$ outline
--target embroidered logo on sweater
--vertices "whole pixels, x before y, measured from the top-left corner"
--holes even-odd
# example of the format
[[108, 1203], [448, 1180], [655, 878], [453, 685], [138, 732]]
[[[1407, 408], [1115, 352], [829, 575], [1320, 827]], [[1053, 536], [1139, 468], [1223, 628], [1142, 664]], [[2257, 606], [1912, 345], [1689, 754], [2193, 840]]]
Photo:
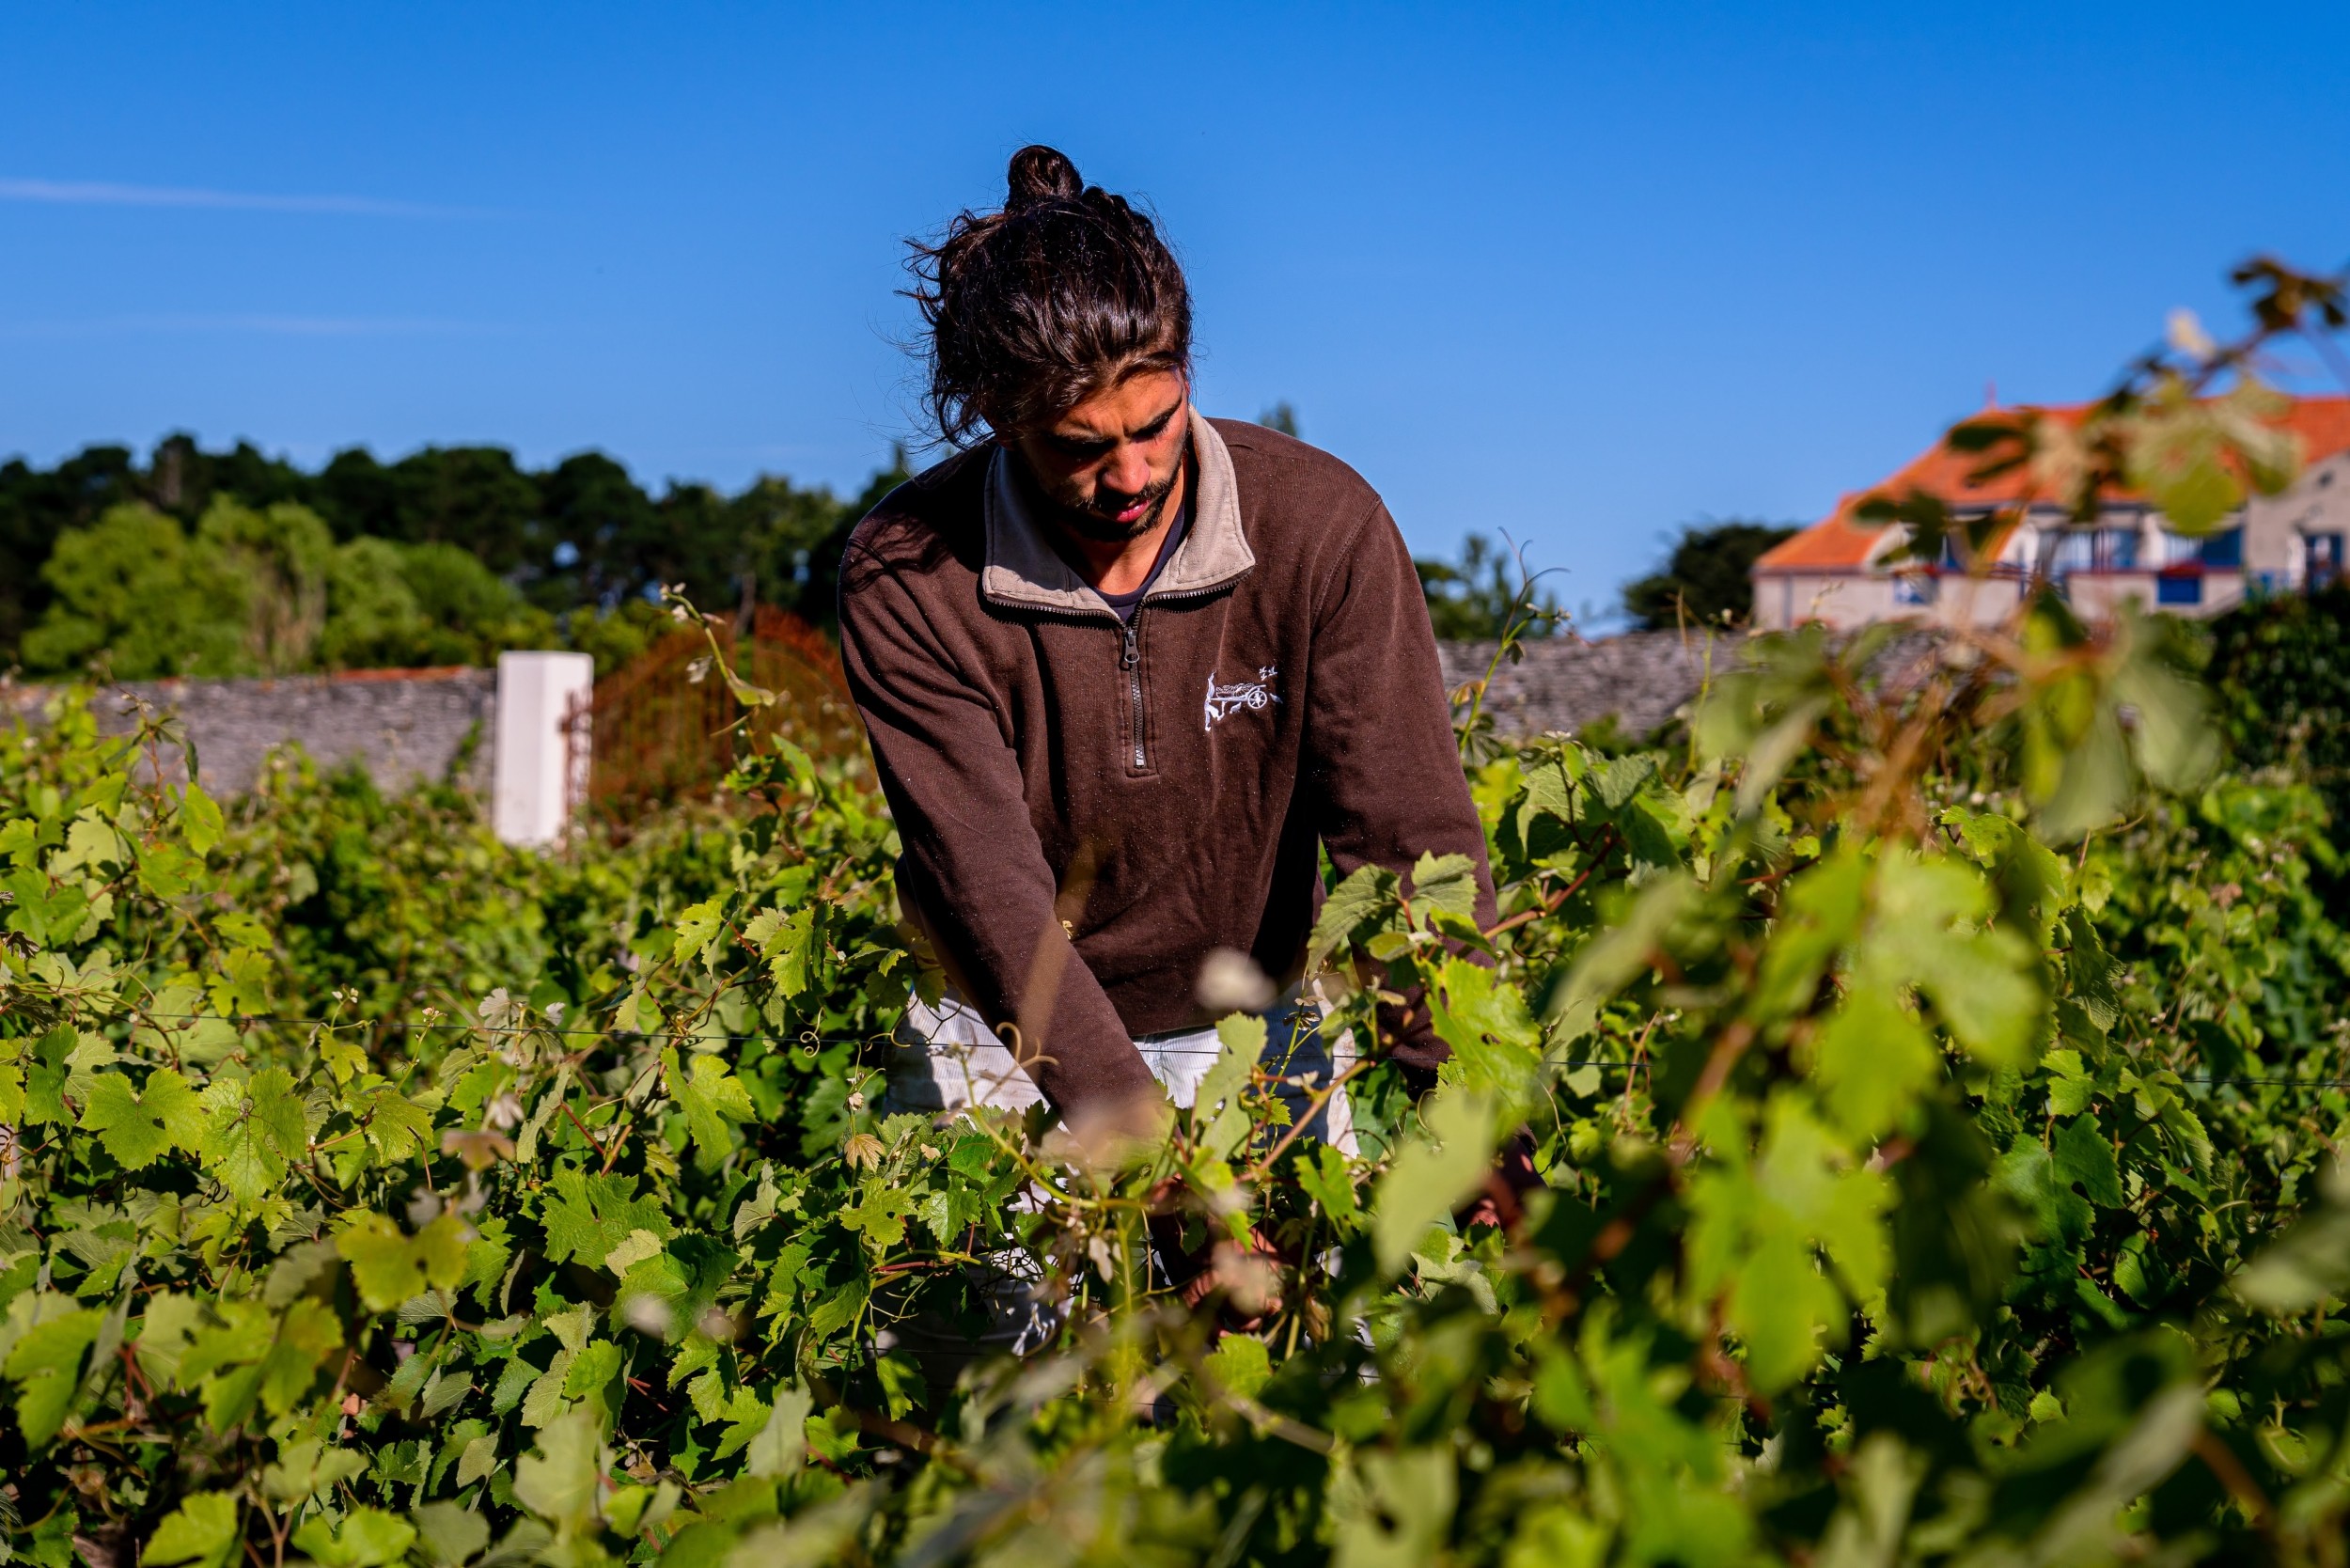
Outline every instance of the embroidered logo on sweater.
[[1278, 673], [1277, 666], [1258, 668], [1256, 682], [1217, 682], [1213, 669], [1209, 675], [1204, 708], [1204, 728], [1211, 729], [1221, 720], [1242, 710], [1261, 711], [1280, 702], [1280, 697], [1270, 689]]

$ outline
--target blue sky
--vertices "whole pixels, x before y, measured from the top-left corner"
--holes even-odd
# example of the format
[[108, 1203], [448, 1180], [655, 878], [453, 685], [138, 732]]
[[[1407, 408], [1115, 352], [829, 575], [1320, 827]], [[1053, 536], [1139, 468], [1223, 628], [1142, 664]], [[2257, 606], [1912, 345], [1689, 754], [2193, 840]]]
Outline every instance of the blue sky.
[[1738, 515], [1807, 520], [1903, 460], [1983, 400], [2092, 396], [2180, 304], [2232, 327], [2225, 268], [2254, 249], [2329, 267], [2350, 259], [2350, 7], [2334, 6], [1599, 7], [758, 7], [754, 6], [9, 6], [0, 17], [10, 89], [0, 97], [0, 452], [46, 462], [98, 439], [145, 446], [174, 428], [317, 461], [349, 444], [394, 455], [428, 442], [503, 443], [533, 463], [602, 447], [645, 478], [741, 481], [761, 469], [852, 489], [916, 425], [898, 242], [998, 196], [1005, 156], [1029, 139], [1060, 145], [1090, 179], [1149, 198], [1181, 247], [1198, 296], [1202, 403], [1241, 417], [1290, 400], [1308, 438], [1351, 461], [1382, 490], [1417, 549], [1448, 552], [1468, 529], [1510, 530], [1577, 603], [1605, 607], [1678, 523]]

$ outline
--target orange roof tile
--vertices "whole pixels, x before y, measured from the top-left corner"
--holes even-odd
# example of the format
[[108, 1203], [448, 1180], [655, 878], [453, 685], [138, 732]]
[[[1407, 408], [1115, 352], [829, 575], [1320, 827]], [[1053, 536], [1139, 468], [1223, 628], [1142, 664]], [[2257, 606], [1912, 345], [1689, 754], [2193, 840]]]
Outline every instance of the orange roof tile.
[[1808, 527], [1765, 552], [1755, 561], [1753, 570], [1762, 572], [1798, 572], [1841, 568], [1856, 568], [1864, 565], [1885, 529], [1851, 520], [1848, 512], [1858, 497], [1846, 496], [1828, 518]]
[[[1939, 441], [1878, 485], [1842, 496], [1832, 514], [1759, 557], [1752, 569], [1760, 572], [1805, 572], [1856, 570], [1863, 567], [1887, 530], [1884, 526], [1861, 522], [1853, 513], [1861, 501], [1872, 495], [1928, 493], [1959, 509], [1996, 506], [2025, 498], [2031, 478], [2021, 464], [1982, 483], [1970, 482], [1969, 475], [1984, 462], [1981, 455], [1954, 452]], [[2300, 437], [2305, 461], [2313, 463], [2350, 449], [2350, 397], [2336, 396], [2295, 399], [2280, 422]], [[2035, 408], [1987, 409], [1971, 419], [2032, 412], [2067, 421], [2079, 419], [2091, 405], [2086, 403]]]

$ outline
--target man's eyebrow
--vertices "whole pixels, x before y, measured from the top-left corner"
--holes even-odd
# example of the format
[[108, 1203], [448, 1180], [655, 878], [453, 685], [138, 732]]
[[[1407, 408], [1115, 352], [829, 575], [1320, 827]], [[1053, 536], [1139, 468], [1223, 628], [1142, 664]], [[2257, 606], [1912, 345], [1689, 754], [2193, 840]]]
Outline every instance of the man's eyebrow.
[[[1048, 431], [1051, 440], [1069, 447], [1109, 447], [1122, 438], [1090, 431]], [[1175, 402], [1147, 423], [1132, 431], [1125, 439], [1149, 439], [1161, 432], [1184, 404], [1180, 396]]]
[[1156, 434], [1165, 428], [1183, 404], [1180, 396], [1176, 402], [1168, 406], [1164, 412], [1134, 432], [1135, 439], [1146, 439]]

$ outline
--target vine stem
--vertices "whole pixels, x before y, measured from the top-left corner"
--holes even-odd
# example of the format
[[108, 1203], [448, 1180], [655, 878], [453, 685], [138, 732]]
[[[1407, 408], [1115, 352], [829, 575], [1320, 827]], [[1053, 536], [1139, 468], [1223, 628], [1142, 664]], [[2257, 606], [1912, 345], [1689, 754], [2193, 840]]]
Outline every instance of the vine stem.
[[1610, 845], [1606, 841], [1618, 831], [1612, 822], [1603, 828], [1590, 864], [1563, 889], [1546, 898], [1542, 904], [1508, 917], [1483, 933], [1489, 940], [1537, 918], [1555, 913], [1583, 886], [1603, 862]]
[[2274, 1514], [2271, 1501], [2232, 1450], [2208, 1429], [2198, 1432], [2192, 1447], [2192, 1450], [2247, 1513], [2261, 1534], [2274, 1543]]
[[1268, 1174], [1282, 1153], [1286, 1152], [1313, 1120], [1348, 1081], [1370, 1066], [1372, 1058], [1361, 1056], [1353, 1065], [1334, 1078], [1330, 1085], [1310, 1099], [1306, 1113], [1298, 1118], [1290, 1129], [1252, 1168], [1249, 1181], [1261, 1181]]

